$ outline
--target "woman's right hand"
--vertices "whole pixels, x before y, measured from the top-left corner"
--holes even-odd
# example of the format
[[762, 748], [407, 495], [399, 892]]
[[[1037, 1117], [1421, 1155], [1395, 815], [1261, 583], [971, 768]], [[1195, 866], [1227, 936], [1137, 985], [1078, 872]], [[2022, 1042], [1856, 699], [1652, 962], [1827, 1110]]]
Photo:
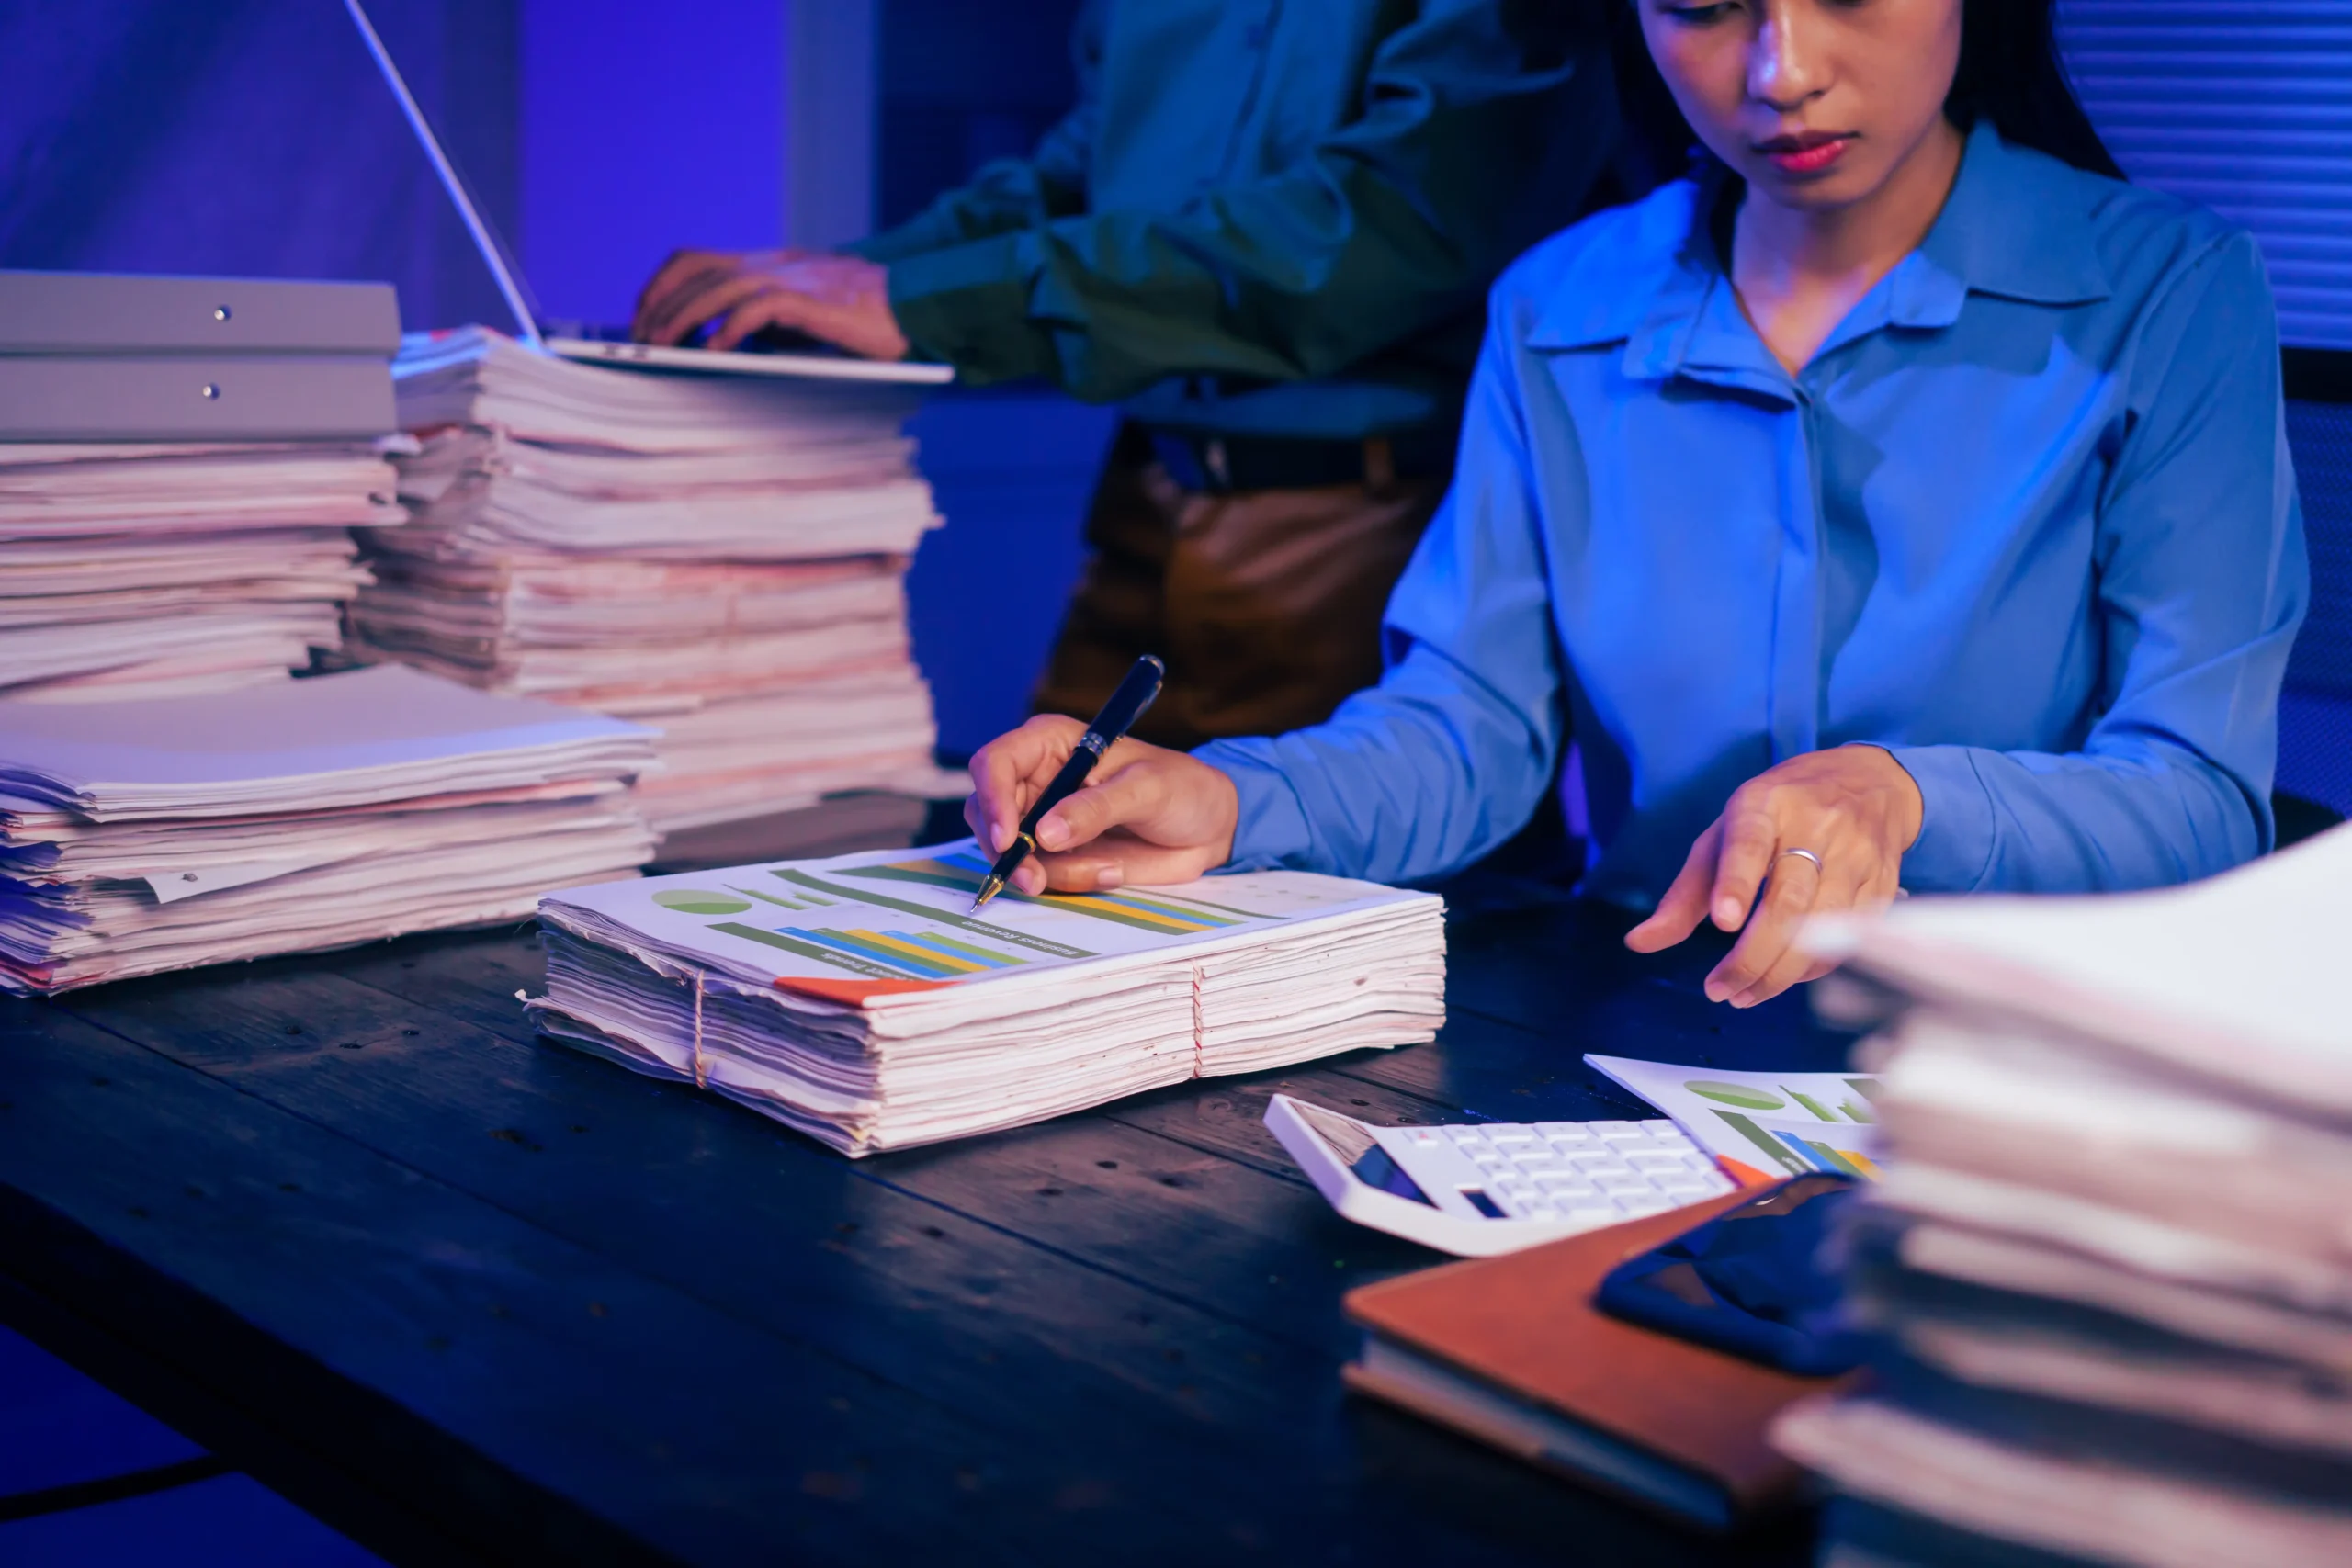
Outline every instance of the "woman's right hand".
[[[1236, 788], [1227, 775], [1188, 754], [1124, 739], [1110, 748], [1085, 785], [1046, 816], [1037, 829], [1038, 850], [1015, 871], [1011, 885], [1023, 892], [1102, 890], [1126, 885], [1176, 884], [1193, 880], [1230, 860], [1238, 808]], [[1086, 727], [1076, 719], [1042, 715], [982, 748], [969, 764], [975, 789], [964, 814], [978, 843], [991, 858], [1013, 842], [1022, 819], [1072, 753]]]

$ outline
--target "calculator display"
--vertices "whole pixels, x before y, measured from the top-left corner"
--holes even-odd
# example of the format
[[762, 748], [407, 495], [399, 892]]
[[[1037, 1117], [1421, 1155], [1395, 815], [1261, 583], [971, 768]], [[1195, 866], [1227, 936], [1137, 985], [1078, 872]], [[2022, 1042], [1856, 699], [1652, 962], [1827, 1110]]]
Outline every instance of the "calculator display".
[[1385, 1150], [1375, 1145], [1349, 1168], [1351, 1174], [1370, 1186], [1385, 1192], [1434, 1207], [1434, 1203]]

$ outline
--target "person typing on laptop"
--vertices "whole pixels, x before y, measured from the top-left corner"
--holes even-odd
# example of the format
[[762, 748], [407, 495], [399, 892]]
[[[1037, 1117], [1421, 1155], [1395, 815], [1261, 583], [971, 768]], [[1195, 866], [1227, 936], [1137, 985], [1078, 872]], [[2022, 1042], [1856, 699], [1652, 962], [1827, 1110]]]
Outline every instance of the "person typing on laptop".
[[1045, 376], [1083, 399], [1123, 403], [1127, 414], [1087, 524], [1091, 557], [1037, 697], [1041, 711], [1091, 715], [1141, 653], [1165, 658], [1168, 685], [1138, 733], [1177, 746], [1316, 723], [1378, 674], [1380, 610], [1442, 493], [1481, 324], [1483, 291], [1518, 250], [1577, 216], [1617, 136], [1605, 22], [1579, 0], [1530, 6], [1501, 0], [1348, 1], [1306, 8], [1196, 0], [1095, 0], [1075, 28], [1081, 98], [1029, 158], [993, 164], [906, 223], [839, 254], [679, 252], [647, 284], [633, 325], [640, 340], [676, 344], [707, 327], [709, 347], [729, 348], [764, 328], [789, 328], [872, 357], [939, 359], [971, 383]]

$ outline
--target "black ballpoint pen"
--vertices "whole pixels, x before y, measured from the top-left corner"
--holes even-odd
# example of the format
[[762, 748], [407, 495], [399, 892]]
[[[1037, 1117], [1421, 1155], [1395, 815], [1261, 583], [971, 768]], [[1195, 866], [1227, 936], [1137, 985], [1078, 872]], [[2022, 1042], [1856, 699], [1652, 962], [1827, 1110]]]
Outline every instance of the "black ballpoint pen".
[[1166, 671], [1159, 659], [1148, 655], [1139, 658], [1078, 742], [1072, 753], [1022, 820], [1014, 841], [998, 857], [967, 913], [976, 912], [1001, 892], [1014, 871], [1037, 847], [1035, 834], [1043, 817], [1084, 785], [1102, 754], [1127, 732], [1158, 696]]

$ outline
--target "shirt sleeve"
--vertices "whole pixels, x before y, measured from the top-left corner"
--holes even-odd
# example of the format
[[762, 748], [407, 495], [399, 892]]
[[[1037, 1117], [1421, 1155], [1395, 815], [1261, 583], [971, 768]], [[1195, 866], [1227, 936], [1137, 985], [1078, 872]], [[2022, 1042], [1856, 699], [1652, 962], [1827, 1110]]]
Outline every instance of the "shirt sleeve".
[[1194, 753], [1233, 778], [1241, 805], [1231, 869], [1293, 868], [1391, 882], [1422, 880], [1461, 867], [1505, 840], [1525, 824], [1549, 786], [1564, 733], [1559, 657], [1549, 614], [1544, 533], [1510, 350], [1492, 329], [1469, 395], [1455, 481], [1392, 597], [1385, 630], [1391, 663], [1379, 684], [1347, 700], [1328, 722], [1279, 737], [1211, 742]]
[[2275, 310], [2253, 239], [2237, 233], [2207, 249], [2154, 307], [2131, 369], [2126, 429], [2102, 491], [2095, 560], [2107, 671], [2103, 707], [2078, 752], [2048, 753], [1951, 746], [1889, 748], [1918, 784], [1926, 808], [1920, 835], [1903, 863], [1903, 885], [1915, 891], [2110, 891], [2165, 885], [2216, 874], [2270, 848], [2279, 686], [2310, 592], [2301, 522], [2286, 442]]
[[1541, 235], [1530, 218], [1557, 219], [1558, 204], [1533, 199], [1538, 190], [1585, 187], [1610, 150], [1615, 98], [1598, 41], [1494, 0], [1430, 0], [1377, 46], [1360, 93], [1361, 113], [1272, 174], [1213, 186], [1175, 211], [1111, 209], [1071, 215], [1037, 206], [1040, 218], [891, 262], [890, 303], [910, 344], [977, 382], [1038, 374], [1091, 400], [1116, 400], [1180, 373], [1287, 380], [1328, 376], [1461, 310], [1516, 252]]
[[900, 225], [844, 248], [850, 253], [886, 265], [1080, 214], [1086, 208], [1088, 169], [1098, 120], [1103, 0], [1088, 0], [1073, 28], [1072, 51], [1079, 84], [1079, 98], [1072, 111], [1049, 130], [1028, 158], [991, 161], [963, 186], [936, 197], [926, 209]]

